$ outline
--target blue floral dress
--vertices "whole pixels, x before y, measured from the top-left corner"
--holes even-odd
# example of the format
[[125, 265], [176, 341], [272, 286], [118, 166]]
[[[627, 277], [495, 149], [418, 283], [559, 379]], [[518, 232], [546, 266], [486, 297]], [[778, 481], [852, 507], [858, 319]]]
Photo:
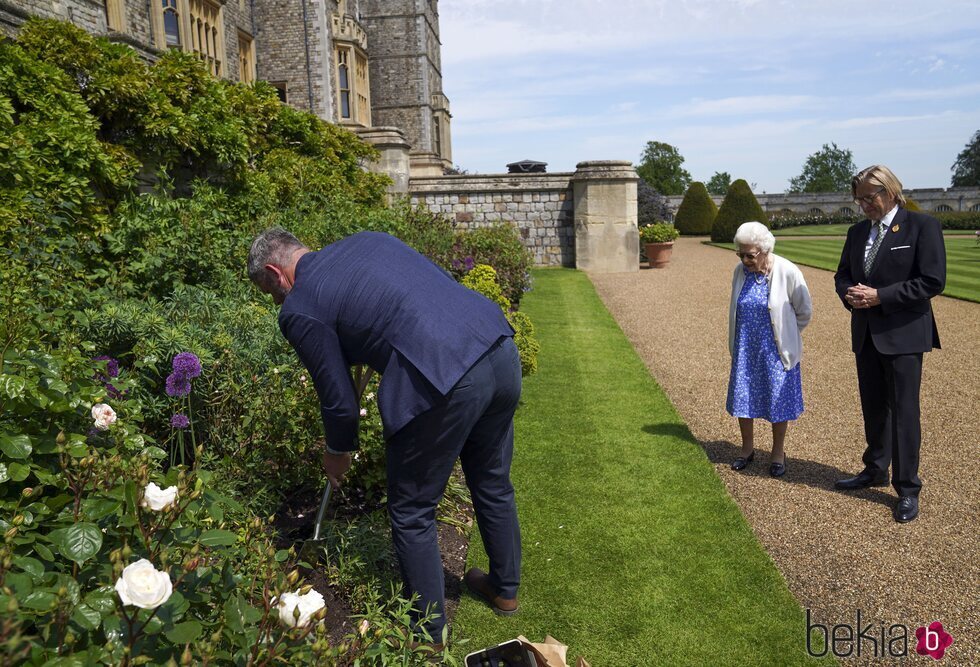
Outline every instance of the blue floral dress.
[[749, 272], [743, 265], [745, 280], [737, 301], [734, 346], [726, 409], [732, 416], [746, 418], [761, 418], [773, 423], [797, 419], [804, 410], [802, 393], [800, 364], [786, 372], [777, 350], [768, 309], [768, 280], [761, 279], [761, 274]]

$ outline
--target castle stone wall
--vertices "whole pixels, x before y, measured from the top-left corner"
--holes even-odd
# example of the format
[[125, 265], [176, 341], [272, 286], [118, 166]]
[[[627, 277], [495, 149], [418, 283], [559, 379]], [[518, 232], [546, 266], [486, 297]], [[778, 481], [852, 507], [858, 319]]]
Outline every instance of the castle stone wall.
[[450, 176], [412, 178], [409, 183], [410, 196], [413, 203], [426, 205], [431, 211], [443, 214], [455, 222], [458, 229], [467, 230], [490, 226], [502, 222], [510, 222], [516, 226], [525, 245], [531, 252], [536, 265], [575, 267], [575, 252], [574, 201], [571, 181], [573, 173], [539, 174], [454, 175]]

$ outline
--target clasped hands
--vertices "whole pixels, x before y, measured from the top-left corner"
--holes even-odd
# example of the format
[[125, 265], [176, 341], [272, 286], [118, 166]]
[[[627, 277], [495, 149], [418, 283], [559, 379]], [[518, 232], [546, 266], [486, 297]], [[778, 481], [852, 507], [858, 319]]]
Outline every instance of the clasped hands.
[[880, 305], [880, 301], [877, 289], [859, 283], [847, 289], [845, 299], [853, 308], [864, 309]]

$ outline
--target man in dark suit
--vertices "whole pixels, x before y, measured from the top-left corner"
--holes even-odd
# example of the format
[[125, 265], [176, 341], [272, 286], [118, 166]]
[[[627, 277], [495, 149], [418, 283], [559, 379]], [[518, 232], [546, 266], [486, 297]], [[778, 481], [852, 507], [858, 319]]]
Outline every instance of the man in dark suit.
[[889, 463], [892, 467], [891, 483], [899, 498], [892, 512], [895, 520], [903, 524], [918, 517], [920, 482], [918, 471], [921, 433], [919, 396], [923, 353], [941, 346], [930, 299], [943, 291], [946, 277], [945, 248], [940, 224], [935, 218], [905, 209], [901, 183], [887, 167], [876, 165], [862, 170], [852, 180], [852, 195], [868, 218], [850, 227], [835, 277], [836, 291], [851, 315], [852, 347], [855, 355], [867, 446], [863, 456], [864, 468], [857, 476], [837, 481], [836, 488], [848, 490], [887, 485]]
[[320, 403], [327, 444], [322, 464], [332, 485], [339, 486], [358, 444], [359, 405], [350, 366], [364, 363], [382, 375], [378, 398], [386, 443], [388, 505], [394, 546], [408, 594], [418, 593], [422, 608], [437, 614], [426, 628], [436, 642], [444, 639], [444, 578], [435, 522], [436, 509], [457, 458], [461, 461], [490, 565], [488, 574], [474, 568], [466, 576], [467, 584], [500, 614], [516, 613], [521, 549], [514, 491], [509, 475], [513, 449], [513, 418], [521, 392], [521, 368], [512, 330], [500, 307], [481, 295], [460, 285], [446, 272], [394, 237], [370, 231], [356, 234], [312, 252], [288, 232], [279, 228], [265, 231], [252, 244], [247, 265], [250, 278], [280, 306], [279, 326], [312, 376]]

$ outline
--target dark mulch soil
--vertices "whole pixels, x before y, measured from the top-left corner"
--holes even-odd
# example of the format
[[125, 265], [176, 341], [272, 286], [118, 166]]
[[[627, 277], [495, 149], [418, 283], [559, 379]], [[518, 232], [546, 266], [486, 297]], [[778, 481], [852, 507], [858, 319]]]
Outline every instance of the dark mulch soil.
[[[298, 551], [303, 541], [312, 538], [315, 520], [323, 489], [300, 489], [285, 499], [276, 514], [274, 524], [277, 534], [277, 548], [286, 548], [295, 545]], [[447, 622], [451, 623], [459, 603], [469, 538], [456, 526], [439, 521], [438, 532], [446, 585], [445, 597]], [[316, 567], [303, 573], [307, 582], [323, 595], [326, 605], [328, 619], [344, 619], [342, 623], [331, 623], [328, 634], [331, 644], [337, 644], [348, 634], [354, 631], [356, 623], [351, 617], [354, 612], [342, 591], [331, 586], [324, 571]], [[345, 487], [340, 492], [335, 491], [326, 512], [325, 523], [329, 521], [347, 522], [377, 511], [382, 505], [366, 500], [360, 489]], [[465, 514], [454, 518], [467, 523], [471, 521], [472, 507], [463, 507]], [[392, 563], [393, 568], [397, 579], [397, 563]]]

